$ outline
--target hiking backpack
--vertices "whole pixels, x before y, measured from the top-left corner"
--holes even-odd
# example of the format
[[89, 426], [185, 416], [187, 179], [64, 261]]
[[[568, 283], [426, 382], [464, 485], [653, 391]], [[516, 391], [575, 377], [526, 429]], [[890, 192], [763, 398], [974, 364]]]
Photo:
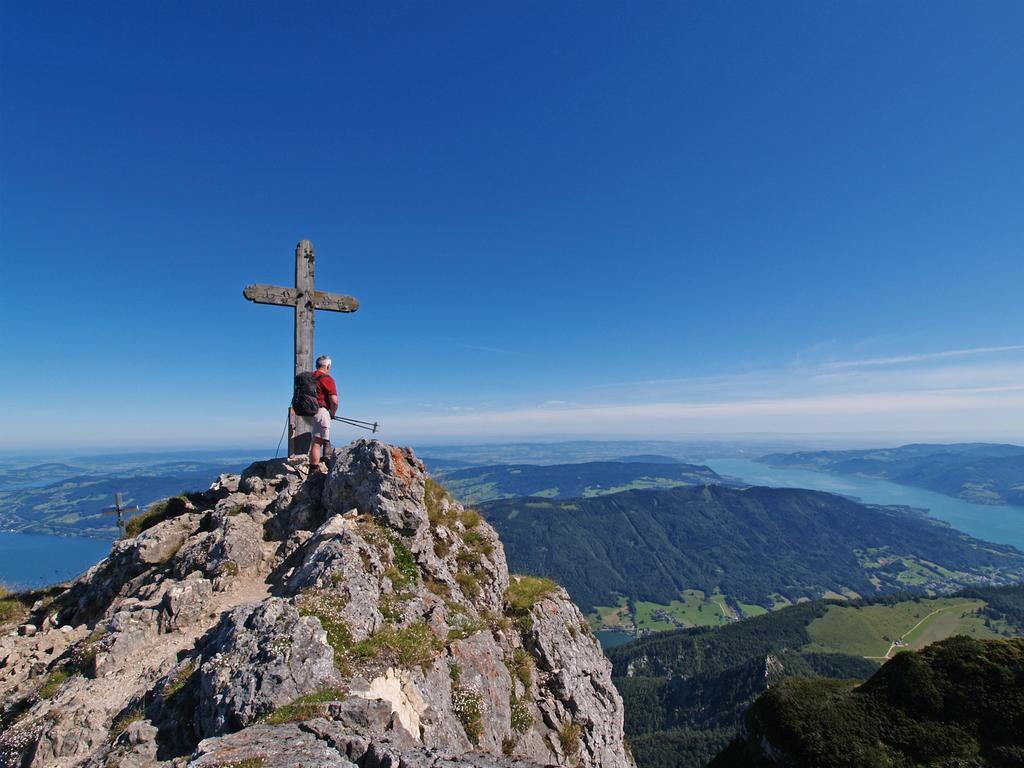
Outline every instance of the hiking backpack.
[[314, 416], [320, 408], [317, 397], [317, 379], [313, 372], [301, 372], [295, 376], [293, 396], [291, 405], [295, 413], [302, 416]]

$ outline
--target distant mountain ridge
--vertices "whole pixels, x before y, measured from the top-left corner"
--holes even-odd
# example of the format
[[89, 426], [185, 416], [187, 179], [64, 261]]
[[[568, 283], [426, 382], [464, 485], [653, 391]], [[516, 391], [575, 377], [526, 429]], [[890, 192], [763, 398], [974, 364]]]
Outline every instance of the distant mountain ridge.
[[450, 491], [464, 503], [476, 503], [497, 499], [536, 496], [548, 498], [568, 498], [597, 496], [636, 488], [665, 488], [726, 482], [707, 466], [682, 463], [667, 457], [638, 456], [619, 460], [547, 465], [529, 464], [509, 464], [453, 469], [439, 473]]
[[1024, 577], [1024, 554], [1012, 547], [983, 542], [907, 509], [864, 505], [834, 494], [798, 489], [753, 487], [742, 489], [711, 485], [658, 491], [634, 490], [604, 496], [566, 500], [531, 498], [491, 501], [480, 507], [500, 533], [510, 562], [518, 570], [558, 579], [585, 610], [615, 604], [617, 596], [666, 604], [687, 589], [722, 592], [732, 600], [772, 607], [781, 597], [788, 601], [854, 593], [863, 596], [915, 586], [945, 591], [975, 584], [1012, 582]]
[[859, 475], [885, 479], [896, 483], [923, 488], [976, 503], [1024, 506], [1024, 446], [1008, 444], [963, 443], [959, 444], [909, 444], [897, 448], [835, 451], [811, 451], [767, 454], [756, 461], [776, 467], [804, 468], [844, 475]]

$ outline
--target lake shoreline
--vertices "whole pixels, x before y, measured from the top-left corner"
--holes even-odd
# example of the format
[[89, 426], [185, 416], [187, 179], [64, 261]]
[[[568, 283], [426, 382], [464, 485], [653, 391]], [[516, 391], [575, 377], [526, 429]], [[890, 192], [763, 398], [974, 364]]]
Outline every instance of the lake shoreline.
[[928, 518], [979, 539], [1013, 547], [1024, 553], [1024, 508], [1007, 505], [978, 504], [924, 489], [866, 476], [843, 475], [816, 470], [776, 467], [748, 459], [709, 459], [702, 462], [720, 475], [736, 479], [753, 486], [800, 488], [821, 491], [855, 499], [862, 504], [912, 509], [916, 512], [925, 512]]

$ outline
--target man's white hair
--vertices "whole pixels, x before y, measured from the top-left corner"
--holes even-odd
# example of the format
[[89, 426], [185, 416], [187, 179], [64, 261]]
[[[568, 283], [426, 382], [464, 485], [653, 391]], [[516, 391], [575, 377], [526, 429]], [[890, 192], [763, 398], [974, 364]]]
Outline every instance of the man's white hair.
[[322, 355], [316, 359], [316, 368], [326, 368], [332, 365], [332, 361], [330, 357], [325, 355]]

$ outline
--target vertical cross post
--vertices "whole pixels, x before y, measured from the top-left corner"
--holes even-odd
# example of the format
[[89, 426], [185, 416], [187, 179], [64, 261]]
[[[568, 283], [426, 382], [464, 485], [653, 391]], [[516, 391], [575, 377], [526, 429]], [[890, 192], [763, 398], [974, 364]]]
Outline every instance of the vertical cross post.
[[[295, 341], [293, 374], [297, 376], [301, 372], [314, 370], [314, 324], [315, 310], [349, 313], [357, 311], [360, 303], [351, 296], [340, 294], [316, 291], [314, 284], [314, 273], [315, 259], [313, 245], [309, 240], [302, 240], [296, 245], [295, 258], [295, 288], [259, 284], [247, 285], [243, 292], [244, 297], [257, 303], [294, 307], [295, 315], [294, 337]], [[311, 418], [296, 415], [289, 408], [289, 455], [308, 452], [311, 439]]]
[[117, 525], [120, 539], [125, 538], [125, 524], [124, 513], [129, 512], [140, 512], [139, 507], [135, 506], [131, 507], [127, 507], [123, 506], [123, 495], [121, 492], [115, 493], [115, 506], [102, 510], [104, 514], [117, 514]]
[[294, 375], [314, 369], [314, 314], [315, 298], [314, 275], [315, 257], [312, 243], [308, 240], [301, 240], [296, 247], [295, 262], [295, 286], [298, 293], [295, 305], [295, 364]]
[[[295, 354], [294, 375], [314, 369], [314, 314], [315, 293], [314, 278], [315, 256], [311, 240], [300, 240], [296, 247], [295, 256], [295, 286], [297, 293], [295, 300], [294, 348]], [[289, 434], [289, 455], [308, 452], [312, 439], [312, 419], [292, 413]]]

